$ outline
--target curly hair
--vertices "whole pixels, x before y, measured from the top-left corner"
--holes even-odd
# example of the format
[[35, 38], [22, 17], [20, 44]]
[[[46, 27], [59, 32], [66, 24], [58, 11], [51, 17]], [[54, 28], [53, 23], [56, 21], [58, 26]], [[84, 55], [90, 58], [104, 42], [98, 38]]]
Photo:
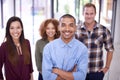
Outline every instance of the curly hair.
[[47, 36], [48, 37], [46, 33], [46, 28], [49, 23], [52, 23], [54, 25], [56, 33], [54, 37], [54, 39], [58, 38], [60, 35], [59, 31], [58, 30], [59, 21], [55, 19], [51, 18], [53, 19], [48, 19], [42, 22], [41, 26], [40, 24], [40, 30], [39, 28], [40, 36], [43, 38], [41, 39], [47, 40]]

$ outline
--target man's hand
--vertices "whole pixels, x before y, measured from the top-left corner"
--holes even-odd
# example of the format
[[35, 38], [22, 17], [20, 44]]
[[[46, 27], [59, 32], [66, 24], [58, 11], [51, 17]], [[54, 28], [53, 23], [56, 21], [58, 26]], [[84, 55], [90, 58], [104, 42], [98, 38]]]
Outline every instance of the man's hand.
[[56, 80], [65, 80], [62, 78], [58, 75]]
[[52, 72], [58, 75], [57, 77], [57, 79], [55, 80], [65, 80], [63, 78], [59, 76], [58, 73], [59, 69], [58, 68], [54, 68], [53, 67]]
[[59, 69], [58, 68], [54, 68], [53, 67], [52, 72], [58, 75], [58, 74]]
[[108, 70], [110, 68], [105, 67], [101, 69], [100, 68], [99, 72], [103, 71], [104, 73], [105, 74]]
[[53, 67], [52, 72], [58, 75], [57, 79], [60, 80], [74, 80], [74, 77], [72, 73], [76, 71], [76, 64], [73, 69], [69, 72], [65, 71], [55, 67]]

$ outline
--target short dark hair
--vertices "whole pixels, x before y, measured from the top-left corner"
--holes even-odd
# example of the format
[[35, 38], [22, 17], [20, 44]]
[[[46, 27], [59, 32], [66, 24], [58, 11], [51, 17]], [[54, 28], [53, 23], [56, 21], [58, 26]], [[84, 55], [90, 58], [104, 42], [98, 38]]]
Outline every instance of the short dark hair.
[[59, 21], [63, 18], [73, 18], [76, 25], [76, 20], [72, 15], [68, 14], [65, 14], [61, 16], [59, 20]]
[[86, 3], [83, 7], [83, 11], [84, 13], [84, 9], [87, 7], [93, 7], [95, 11], [96, 14], [96, 8], [94, 4], [90, 3]]

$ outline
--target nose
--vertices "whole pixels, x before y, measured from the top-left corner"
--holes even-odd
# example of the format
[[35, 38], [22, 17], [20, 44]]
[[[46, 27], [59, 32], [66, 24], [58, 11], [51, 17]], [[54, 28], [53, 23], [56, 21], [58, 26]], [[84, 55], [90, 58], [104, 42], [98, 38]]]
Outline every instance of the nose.
[[89, 17], [91, 17], [90, 13], [88, 16]]
[[17, 29], [14, 29], [14, 33], [17, 33], [18, 32]]
[[68, 30], [69, 30], [69, 26], [67, 25], [65, 29]]

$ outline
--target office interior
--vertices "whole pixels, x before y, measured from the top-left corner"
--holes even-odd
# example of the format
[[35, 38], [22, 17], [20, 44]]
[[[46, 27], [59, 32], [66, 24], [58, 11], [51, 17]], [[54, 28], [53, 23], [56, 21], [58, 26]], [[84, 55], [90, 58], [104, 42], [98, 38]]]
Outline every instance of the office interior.
[[[38, 73], [36, 68], [35, 59], [35, 44], [37, 40], [41, 38], [39, 34], [39, 28], [42, 21], [49, 18], [54, 18], [59, 19], [60, 16], [66, 13], [72, 14], [76, 19], [77, 21], [77, 25], [80, 25], [84, 20], [82, 14], [82, 9], [84, 4], [88, 2], [94, 3], [96, 5], [97, 11], [96, 17], [96, 21], [105, 26], [110, 30], [113, 38], [115, 51], [114, 49], [113, 57], [110, 69], [109, 70], [105, 75], [104, 80], [120, 80], [120, 67], [119, 69], [120, 61], [120, 37], [119, 33], [120, 27], [119, 28], [120, 22], [120, 0], [0, 0], [0, 44], [3, 42], [5, 34], [5, 29], [7, 20], [12, 16], [17, 16], [21, 18], [23, 22], [24, 27], [25, 37], [30, 40], [32, 53], [32, 58], [34, 70], [33, 75], [34, 73], [34, 80], [37, 80]], [[106, 56], [107, 55], [104, 55], [104, 59]]]

